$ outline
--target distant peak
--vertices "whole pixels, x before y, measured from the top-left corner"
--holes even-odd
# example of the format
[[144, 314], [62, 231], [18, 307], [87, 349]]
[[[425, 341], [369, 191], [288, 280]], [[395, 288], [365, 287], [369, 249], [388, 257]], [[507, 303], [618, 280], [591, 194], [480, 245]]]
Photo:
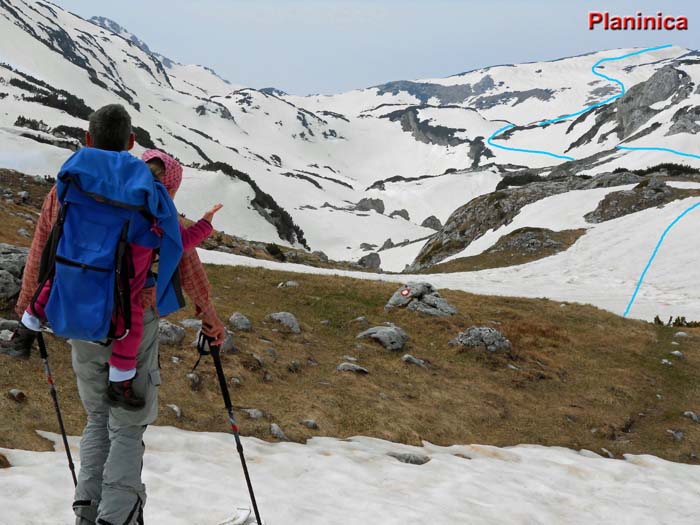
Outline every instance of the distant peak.
[[143, 51], [150, 55], [154, 54], [147, 44], [133, 34], [118, 23], [108, 18], [100, 16], [94, 16], [88, 21], [100, 27], [120, 36], [133, 43]]

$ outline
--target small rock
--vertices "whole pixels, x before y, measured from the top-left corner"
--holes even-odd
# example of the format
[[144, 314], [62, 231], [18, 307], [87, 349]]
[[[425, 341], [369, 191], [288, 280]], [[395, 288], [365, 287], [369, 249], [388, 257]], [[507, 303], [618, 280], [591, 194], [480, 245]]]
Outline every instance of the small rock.
[[17, 194], [17, 196], [23, 201], [21, 202], [26, 202], [28, 199], [29, 201], [30, 196], [29, 192], [25, 191], [22, 191]]
[[356, 204], [355, 209], [357, 211], [368, 211], [373, 210], [380, 214], [383, 214], [385, 210], [384, 202], [380, 199], [367, 198], [363, 198]]
[[182, 418], [182, 410], [177, 405], [173, 404], [167, 404], [166, 406], [172, 410], [178, 420]]
[[307, 419], [302, 421], [299, 423], [310, 429], [315, 430], [319, 430], [319, 426], [318, 425], [314, 420], [310, 419]]
[[367, 318], [368, 317], [362, 316], [356, 318], [351, 321], [352, 324], [356, 324], [354, 323], [365, 325], [369, 325], [369, 322]]
[[159, 343], [163, 345], [178, 345], [182, 343], [186, 335], [185, 329], [178, 325], [172, 323], [162, 318], [159, 322]]
[[181, 321], [180, 322], [180, 323], [184, 328], [189, 329], [197, 329], [197, 330], [201, 329], [202, 323], [202, 321], [198, 319], [185, 319]]
[[272, 348], [268, 348], [264, 350], [270, 357], [273, 361], [274, 362], [276, 362], [278, 358], [278, 355], [276, 351]]
[[201, 379], [199, 375], [195, 372], [194, 371], [187, 374], [186, 377], [189, 381], [190, 385], [191, 390], [197, 390], [200, 388], [201, 384]]
[[360, 366], [353, 363], [345, 362], [337, 366], [336, 370], [343, 372], [353, 372], [361, 374], [369, 374], [368, 370]]
[[0, 341], [6, 341], [4, 342], [10, 341], [13, 335], [13, 332], [9, 330], [3, 330], [1, 331], [0, 332]]
[[669, 433], [676, 442], [681, 442], [684, 438], [684, 432], [680, 431], [676, 431], [671, 429], [667, 429], [667, 433]]
[[265, 371], [263, 374], [263, 381], [268, 383], [273, 381], [273, 377], [271, 373], [269, 371]]
[[611, 459], [615, 459], [615, 458], [614, 454], [609, 451], [609, 450], [605, 448], [601, 448], [601, 450], [607, 457]]
[[288, 312], [279, 312], [268, 315], [268, 319], [281, 324], [291, 332], [295, 334], [301, 334], [301, 329], [300, 324], [294, 315]]
[[181, 360], [180, 358], [176, 356], [172, 356], [171, 358], [171, 362], [174, 364], [180, 364]]
[[231, 385], [235, 387], [241, 387], [242, 385], [242, 380], [238, 377], [232, 377], [230, 381]]
[[433, 215], [426, 218], [421, 224], [421, 226], [427, 228], [438, 231], [442, 229], [442, 224], [440, 220], [435, 216]]
[[673, 336], [676, 338], [686, 338], [690, 336], [685, 332], [681, 331], [679, 332], [678, 332]]
[[278, 424], [272, 423], [270, 427], [270, 432], [273, 437], [279, 440], [285, 441], [289, 441], [288, 437], [285, 434], [279, 426]]
[[684, 412], [683, 416], [689, 418], [696, 423], [700, 423], [700, 418], [695, 412], [691, 411], [687, 411], [685, 412]]
[[287, 368], [290, 373], [298, 373], [302, 371], [302, 368], [300, 362], [296, 360], [293, 360], [288, 366]]
[[388, 350], [393, 351], [401, 351], [404, 347], [409, 339], [409, 337], [404, 330], [397, 326], [390, 323], [385, 326], [381, 326], [372, 328], [361, 333], [357, 337], [357, 339], [370, 338], [377, 341]]
[[427, 368], [426, 362], [424, 360], [420, 359], [417, 358], [409, 354], [407, 354], [402, 357], [402, 361], [408, 364], [410, 364], [425, 368]]
[[321, 323], [323, 326], [328, 326], [330, 325], [330, 321], [328, 320], [322, 320]]
[[413, 453], [388, 453], [389, 456], [393, 457], [399, 461], [403, 463], [415, 465], [421, 465], [425, 464], [430, 461], [430, 457], [424, 455]]
[[21, 228], [17, 230], [17, 234], [23, 237], [31, 237], [31, 235], [26, 229], [22, 228]]
[[8, 398], [18, 403], [20, 403], [24, 402], [27, 398], [26, 396], [21, 390], [17, 389], [11, 389], [8, 393]]
[[229, 326], [233, 331], [250, 332], [252, 331], [252, 323], [246, 316], [239, 312], [234, 312], [229, 319]]
[[255, 360], [258, 366], [258, 368], [264, 368], [265, 364], [264, 359], [256, 353], [253, 353], [252, 356], [254, 360]]
[[383, 393], [379, 393], [379, 397], [384, 400], [388, 400], [388, 396], [385, 393], [381, 392]]
[[668, 366], [672, 366], [673, 363], [667, 359], [662, 359], [661, 362], [662, 365]]
[[247, 414], [250, 419], [256, 420], [264, 418], [265, 416], [264, 412], [263, 412], [258, 409], [252, 408], [248, 408], [250, 409], [242, 409], [241, 411]]
[[352, 362], [356, 362], [359, 360], [355, 357], [353, 357], [351, 356], [346, 355], [342, 357], [345, 361]]
[[307, 364], [310, 366], [318, 366], [318, 362], [313, 358], [307, 358]]
[[395, 246], [391, 238], [388, 238], [383, 244], [379, 250], [381, 251], [386, 250], [393, 248]]
[[11, 465], [8, 459], [2, 454], [0, 454], [0, 469], [9, 468], [11, 467]]
[[450, 346], [460, 346], [463, 348], [484, 348], [489, 352], [509, 352], [512, 348], [510, 341], [499, 331], [490, 327], [474, 327], [469, 328], [467, 332], [461, 333], [453, 340], [449, 342]]
[[671, 345], [676, 346], [680, 346], [680, 343], [673, 341], [675, 342], [671, 342]]
[[670, 354], [675, 357], [680, 358], [684, 358], [684, 354], [680, 351], [672, 351]]
[[291, 281], [283, 282], [279, 283], [278, 288], [290, 288], [299, 287], [299, 283], [295, 281]]
[[519, 371], [520, 369], [520, 368], [512, 364], [508, 364], [507, 367], [512, 370]]

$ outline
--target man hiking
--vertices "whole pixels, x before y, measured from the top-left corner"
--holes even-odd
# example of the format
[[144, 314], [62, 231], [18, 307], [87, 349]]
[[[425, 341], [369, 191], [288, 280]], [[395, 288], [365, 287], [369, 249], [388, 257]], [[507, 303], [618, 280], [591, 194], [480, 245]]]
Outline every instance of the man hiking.
[[[155, 279], [147, 269], [128, 267], [129, 283], [123, 283], [131, 298], [139, 299], [133, 313], [140, 318], [132, 325], [138, 337], [135, 363], [123, 359], [110, 365], [115, 344], [106, 345], [87, 340], [71, 339], [72, 357], [80, 397], [88, 416], [80, 447], [80, 469], [73, 507], [77, 525], [143, 524], [143, 510], [146, 500], [145, 487], [140, 479], [144, 449], [142, 437], [146, 429], [157, 417], [160, 376], [158, 361], [158, 309], [166, 313], [183, 305], [166, 308], [167, 289], [179, 303], [178, 282], [194, 303], [203, 323], [202, 332], [220, 344], [225, 331], [211, 301], [208, 280], [195, 249], [181, 252], [184, 235], [179, 230], [163, 232], [162, 228], [172, 229], [172, 225], [156, 224], [150, 229], [165, 240], [169, 233], [174, 241], [167, 250], [164, 244], [160, 251], [159, 273], [172, 278], [161, 287], [162, 275]], [[124, 153], [132, 148], [134, 141], [129, 113], [120, 105], [107, 105], [90, 116], [86, 143], [95, 153], [76, 154], [63, 166], [62, 176], [69, 165], [74, 172], [99, 185], [101, 181], [93, 174], [115, 166], [123, 171], [127, 180], [129, 170], [152, 176], [143, 162]], [[42, 254], [60, 214], [62, 197], [54, 186], [44, 201], [30, 250], [16, 312], [32, 325], [31, 315], [43, 312], [43, 305], [36, 306], [37, 288], [42, 284], [39, 279]], [[149, 151], [149, 160], [154, 160], [160, 170], [160, 181], [173, 197], [181, 182], [182, 170], [178, 163], [161, 152]], [[15, 357], [28, 358], [36, 334], [21, 323], [10, 342], [0, 347], [0, 352]], [[117, 318], [116, 327], [123, 340], [127, 340], [132, 327]], [[211, 226], [200, 222], [197, 240], [211, 232]], [[77, 161], [88, 157], [95, 170], [87, 170]], [[149, 268], [153, 250], [141, 253]], [[130, 243], [128, 252], [145, 248]], [[211, 221], [215, 209], [204, 217]], [[99, 240], [89, 238], [79, 242], [88, 243]]]

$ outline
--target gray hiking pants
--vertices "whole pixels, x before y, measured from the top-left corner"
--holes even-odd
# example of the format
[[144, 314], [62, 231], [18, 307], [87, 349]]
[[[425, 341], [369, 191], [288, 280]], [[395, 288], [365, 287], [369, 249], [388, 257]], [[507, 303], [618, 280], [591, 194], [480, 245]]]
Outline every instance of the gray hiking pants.
[[147, 426], [156, 420], [158, 409], [158, 387], [160, 383], [158, 352], [158, 319], [153, 310], [149, 309], [144, 314], [144, 332], [137, 359], [137, 375], [133, 383], [136, 392], [145, 394], [146, 406], [138, 411], [131, 411], [118, 407], [111, 407], [106, 400], [106, 395], [111, 348], [84, 341], [71, 341], [73, 367], [76, 375], [79, 394], [87, 415], [87, 420], [80, 446], [80, 470], [73, 508], [77, 517], [75, 525], [136, 525], [146, 501], [145, 486], [142, 482], [141, 475], [144, 447], [142, 438]]

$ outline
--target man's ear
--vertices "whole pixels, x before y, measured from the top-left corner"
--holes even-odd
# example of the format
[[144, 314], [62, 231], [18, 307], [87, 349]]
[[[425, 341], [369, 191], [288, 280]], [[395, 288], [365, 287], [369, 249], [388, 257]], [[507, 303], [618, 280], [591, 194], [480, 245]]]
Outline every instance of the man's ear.
[[135, 143], [135, 134], [132, 132], [130, 135], [128, 144], [127, 149], [127, 151], [129, 151], [134, 147]]
[[93, 140], [89, 132], [90, 131], [86, 132], [86, 139], [85, 137], [86, 142], [86, 146], [91, 148], [94, 147], [93, 144]]

